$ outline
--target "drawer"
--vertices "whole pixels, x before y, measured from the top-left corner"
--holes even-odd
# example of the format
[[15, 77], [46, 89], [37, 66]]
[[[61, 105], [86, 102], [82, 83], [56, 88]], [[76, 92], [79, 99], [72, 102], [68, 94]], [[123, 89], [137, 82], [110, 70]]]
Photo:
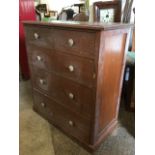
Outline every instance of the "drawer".
[[35, 91], [34, 92], [34, 110], [36, 111], [46, 119], [50, 122], [57, 126], [64, 131], [70, 135], [83, 141], [89, 143], [90, 127], [90, 121], [89, 121], [78, 116], [74, 113], [73, 112], [66, 109], [54, 101], [47, 97]]
[[[27, 48], [29, 49], [29, 46], [34, 45], [38, 47], [44, 47], [48, 48], [53, 49], [54, 45], [54, 41], [53, 36], [54, 38], [53, 29], [46, 27], [28, 26], [26, 27], [25, 28], [26, 34]], [[30, 50], [28, 50], [29, 53]]]
[[92, 115], [92, 110], [94, 102], [94, 89], [91, 89], [87, 87], [81, 85], [75, 82], [59, 76], [52, 73], [49, 73], [39, 69], [33, 69], [32, 72], [32, 82], [35, 89], [40, 90], [40, 92], [42, 92], [50, 96], [55, 100], [77, 114], [82, 115], [90, 119]]
[[55, 49], [64, 52], [71, 53], [77, 55], [79, 55], [87, 57], [94, 58], [95, 52], [94, 54], [95, 48], [95, 33], [91, 32], [80, 31], [62, 30], [55, 30], [54, 35], [55, 35], [54, 39], [54, 43]]
[[49, 72], [55, 72], [60, 75], [78, 82], [91, 87], [92, 86], [95, 84], [95, 80], [96, 78], [94, 61], [90, 60], [91, 59], [81, 58], [76, 56], [72, 56], [67, 54], [56, 52], [34, 47], [32, 47], [31, 50], [31, 55], [30, 53], [29, 58], [30, 64], [31, 64], [36, 67], [43, 69]]

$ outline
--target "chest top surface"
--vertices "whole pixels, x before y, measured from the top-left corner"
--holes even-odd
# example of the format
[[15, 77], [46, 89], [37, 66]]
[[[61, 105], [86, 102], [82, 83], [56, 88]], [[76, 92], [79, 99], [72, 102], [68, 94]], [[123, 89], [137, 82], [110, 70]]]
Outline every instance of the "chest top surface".
[[105, 30], [103, 31], [117, 29], [129, 28], [133, 27], [133, 24], [119, 23], [111, 23], [95, 22], [86, 22], [70, 21], [52, 21], [48, 22], [36, 21], [23, 21], [24, 25], [37, 25], [57, 27], [72, 28], [82, 29], [99, 30]]

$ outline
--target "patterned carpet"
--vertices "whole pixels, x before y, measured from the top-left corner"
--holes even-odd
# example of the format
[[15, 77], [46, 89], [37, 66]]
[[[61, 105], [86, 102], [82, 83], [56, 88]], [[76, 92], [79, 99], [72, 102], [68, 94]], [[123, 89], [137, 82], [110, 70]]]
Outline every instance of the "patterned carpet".
[[[32, 97], [31, 90], [30, 81], [21, 81], [20, 84], [20, 155], [92, 155], [89, 153], [81, 147], [76, 143], [74, 142], [60, 131], [55, 128], [55, 127], [51, 125], [32, 110]], [[101, 145], [94, 153], [94, 155], [134, 155], [135, 153], [134, 149], [135, 151], [134, 128], [134, 114], [130, 112], [125, 111], [123, 106], [121, 106], [120, 111], [119, 119], [119, 123], [117, 127], [113, 132]]]

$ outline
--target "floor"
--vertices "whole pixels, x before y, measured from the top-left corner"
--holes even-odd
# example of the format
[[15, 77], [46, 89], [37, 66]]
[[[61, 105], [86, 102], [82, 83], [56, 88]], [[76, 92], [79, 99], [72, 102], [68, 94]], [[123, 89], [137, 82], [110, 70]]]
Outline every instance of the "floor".
[[[89, 153], [61, 132], [51, 125], [45, 120], [37, 114], [32, 110], [32, 105], [33, 101], [30, 81], [20, 81], [20, 89], [19, 87], [20, 93], [20, 155], [92, 155]], [[134, 124], [135, 118], [133, 112], [127, 112], [124, 108], [122, 103], [121, 106], [119, 116], [119, 123], [117, 127], [113, 132], [101, 145], [93, 154], [96, 155], [135, 155], [135, 141]]]

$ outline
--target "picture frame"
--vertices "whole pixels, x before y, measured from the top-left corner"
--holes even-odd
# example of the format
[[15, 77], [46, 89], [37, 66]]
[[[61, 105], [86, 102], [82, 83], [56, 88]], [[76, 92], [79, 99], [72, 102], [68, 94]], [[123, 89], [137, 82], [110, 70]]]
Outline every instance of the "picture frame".
[[[101, 21], [106, 22], [121, 22], [121, 13], [122, 1], [120, 0], [117, 0], [113, 1], [101, 1], [93, 3], [94, 21], [99, 22], [103, 22]], [[106, 21], [107, 15], [109, 19], [109, 21], [108, 20]], [[103, 16], [103, 19], [105, 18], [105, 21], [104, 19], [103, 21], [101, 17]]]

